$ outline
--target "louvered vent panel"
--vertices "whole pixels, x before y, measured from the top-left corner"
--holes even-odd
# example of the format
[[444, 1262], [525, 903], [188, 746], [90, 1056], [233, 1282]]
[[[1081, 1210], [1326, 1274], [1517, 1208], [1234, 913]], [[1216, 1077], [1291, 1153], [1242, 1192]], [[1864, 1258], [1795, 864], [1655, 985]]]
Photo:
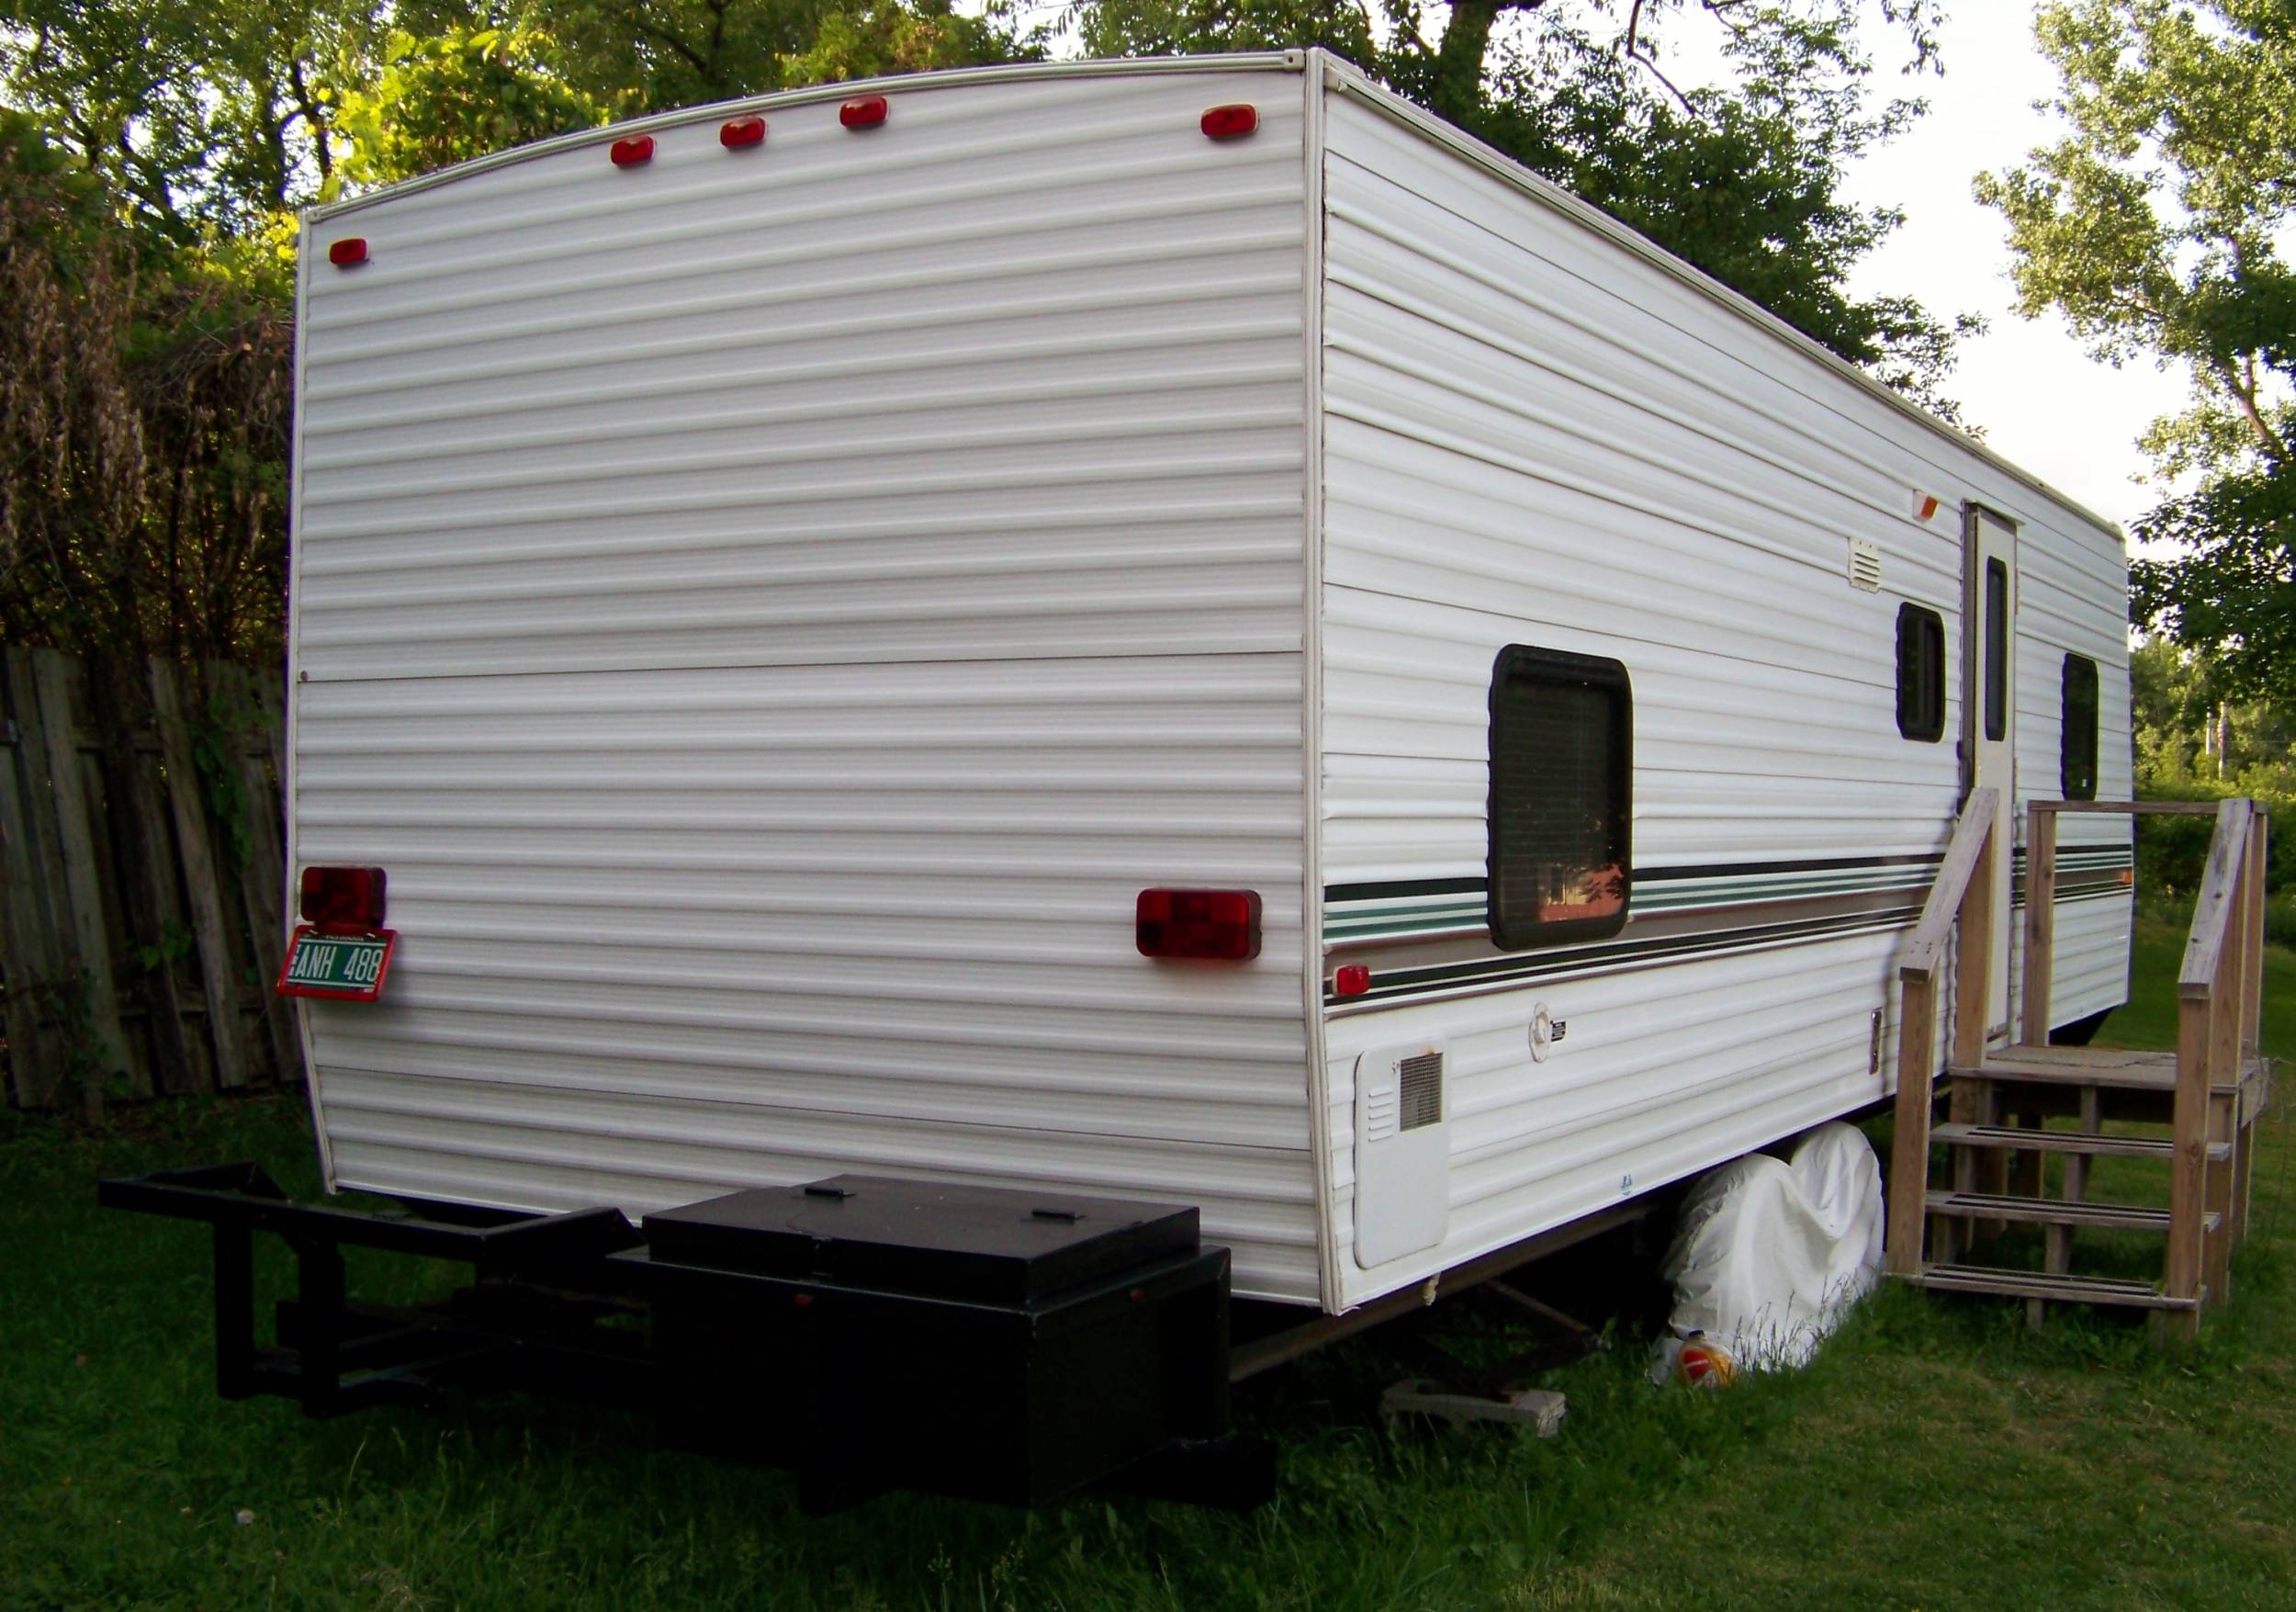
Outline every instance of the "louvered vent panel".
[[1407, 1132], [1441, 1122], [1443, 1055], [1437, 1052], [1404, 1058], [1400, 1065], [1401, 1109], [1401, 1131]]
[[1850, 583], [1853, 588], [1868, 592], [1877, 592], [1881, 585], [1881, 553], [1877, 545], [1868, 540], [1851, 539], [1850, 545], [1848, 574]]
[[1395, 1135], [1399, 1129], [1399, 1086], [1395, 1083], [1383, 1081], [1367, 1088], [1365, 1096], [1364, 1130], [1366, 1142], [1380, 1141]]

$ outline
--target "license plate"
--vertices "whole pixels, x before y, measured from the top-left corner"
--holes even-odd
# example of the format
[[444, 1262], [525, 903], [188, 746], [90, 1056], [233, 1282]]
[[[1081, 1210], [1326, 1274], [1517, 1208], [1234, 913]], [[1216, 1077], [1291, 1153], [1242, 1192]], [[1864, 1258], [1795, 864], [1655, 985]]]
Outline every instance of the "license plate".
[[346, 935], [323, 932], [302, 925], [292, 935], [276, 986], [278, 995], [364, 1001], [377, 1000], [387, 977], [396, 938], [394, 930]]

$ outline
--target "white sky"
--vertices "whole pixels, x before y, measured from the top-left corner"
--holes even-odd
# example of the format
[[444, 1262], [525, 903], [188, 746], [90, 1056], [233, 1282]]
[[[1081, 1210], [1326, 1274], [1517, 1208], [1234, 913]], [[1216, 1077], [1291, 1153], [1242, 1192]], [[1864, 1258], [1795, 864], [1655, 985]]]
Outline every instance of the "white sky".
[[[2018, 164], [2031, 148], [2054, 140], [2061, 120], [2032, 107], [2056, 90], [2055, 73], [2033, 44], [2028, 0], [1957, 0], [1943, 33], [1945, 76], [1921, 81], [1931, 109], [1908, 133], [1853, 168], [1847, 189], [1857, 201], [1903, 206], [1908, 223], [1858, 268], [1851, 282], [1855, 294], [1910, 293], [1941, 317], [1971, 310], [1989, 317], [1990, 333], [1962, 344], [1958, 366], [1945, 388], [1995, 449], [2110, 519], [2127, 524], [2156, 501], [2154, 490], [2132, 482], [2147, 464], [2133, 441], [2156, 416], [2183, 407], [2189, 393], [2183, 375], [2141, 361], [2118, 369], [2091, 359], [2056, 315], [2028, 321], [2014, 311], [2002, 220], [1971, 197], [1974, 175]], [[1877, 19], [1869, 39], [1880, 60], [1888, 45]]]

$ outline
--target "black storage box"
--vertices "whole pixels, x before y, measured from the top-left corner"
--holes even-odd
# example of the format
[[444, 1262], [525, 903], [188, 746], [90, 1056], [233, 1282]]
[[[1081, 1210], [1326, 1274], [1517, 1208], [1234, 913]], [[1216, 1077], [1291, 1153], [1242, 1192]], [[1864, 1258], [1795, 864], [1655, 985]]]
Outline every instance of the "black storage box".
[[1228, 1252], [1201, 1246], [1194, 1208], [847, 1175], [804, 1188], [751, 1189], [646, 1217], [663, 1428], [674, 1440], [796, 1469], [810, 1505], [895, 1486], [1028, 1505], [1050, 1500], [1189, 1440], [1217, 1438], [1226, 1427]]

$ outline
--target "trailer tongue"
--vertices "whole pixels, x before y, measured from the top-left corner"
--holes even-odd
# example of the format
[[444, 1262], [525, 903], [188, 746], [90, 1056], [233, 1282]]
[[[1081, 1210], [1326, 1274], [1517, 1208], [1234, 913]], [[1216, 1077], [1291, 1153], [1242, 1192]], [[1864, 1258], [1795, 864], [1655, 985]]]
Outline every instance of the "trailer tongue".
[[[448, 1222], [293, 1203], [258, 1166], [240, 1164], [101, 1183], [105, 1206], [208, 1222], [213, 1228], [218, 1388], [226, 1399], [276, 1392], [323, 1417], [378, 1403], [432, 1403], [449, 1392], [539, 1392], [652, 1413], [670, 1442], [794, 1470], [804, 1507], [818, 1513], [896, 1487], [1017, 1504], [1043, 1504], [1097, 1482], [1210, 1504], [1251, 1507], [1273, 1493], [1271, 1452], [1228, 1431], [1228, 1251], [1201, 1244], [1194, 1208], [849, 1175], [801, 1187], [749, 1189], [647, 1216], [636, 1226], [617, 1209]], [[470, 1264], [473, 1283], [426, 1306], [386, 1308], [345, 1297], [343, 1248], [370, 1247]], [[297, 1297], [277, 1306], [276, 1347], [256, 1344], [253, 1245], [258, 1230], [282, 1236], [298, 1257]]]

